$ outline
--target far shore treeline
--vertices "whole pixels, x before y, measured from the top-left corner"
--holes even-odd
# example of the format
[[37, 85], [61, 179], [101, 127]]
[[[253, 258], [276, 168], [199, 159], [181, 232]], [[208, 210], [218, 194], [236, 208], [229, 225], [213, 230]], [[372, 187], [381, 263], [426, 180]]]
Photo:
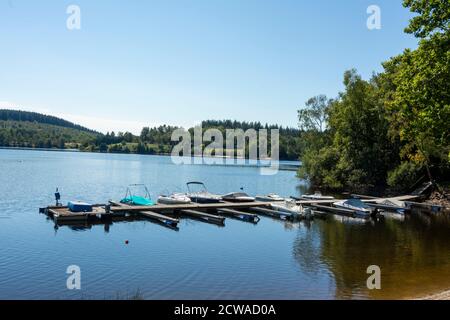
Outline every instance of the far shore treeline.
[[[311, 98], [298, 112], [299, 128], [289, 128], [252, 122], [206, 120], [201, 123], [203, 129], [216, 128], [223, 132], [227, 129], [280, 129], [280, 160], [302, 160], [298, 176], [309, 180], [313, 187], [337, 191], [351, 191], [368, 192], [387, 189], [391, 192], [406, 192], [426, 180], [448, 184], [450, 171], [450, 1], [440, 1], [404, 0], [402, 4], [416, 14], [404, 31], [418, 37], [418, 48], [414, 50], [407, 49], [402, 53], [382, 63], [384, 70], [365, 81], [355, 70], [346, 71], [343, 80], [345, 88], [333, 100], [321, 95]], [[166, 125], [152, 128], [144, 127], [138, 137], [128, 132], [110, 132], [103, 134], [57, 118], [29, 112], [9, 110], [0, 110], [0, 146], [43, 148], [74, 148], [85, 151], [151, 154], [168, 154], [177, 142], [171, 141], [171, 134], [176, 127]]]
[[[81, 151], [96, 152], [153, 154], [169, 154], [178, 141], [171, 141], [172, 132], [180, 127], [164, 125], [157, 127], [143, 127], [139, 136], [134, 135], [129, 132], [110, 132], [103, 134], [55, 117], [48, 116], [33, 112], [13, 110], [0, 110], [0, 146], [8, 147], [76, 149]], [[241, 129], [245, 131], [249, 129], [267, 129], [270, 137], [270, 129], [278, 129], [280, 134], [280, 159], [287, 160], [298, 160], [301, 137], [299, 129], [283, 127], [276, 125], [261, 124], [260, 122], [243, 122], [228, 120], [206, 120], [201, 123], [203, 131], [213, 128], [221, 131], [224, 137], [227, 129]], [[210, 142], [204, 140], [203, 147], [207, 146]], [[189, 128], [192, 138], [194, 128]], [[246, 156], [248, 156], [248, 142], [246, 148]], [[269, 140], [269, 152], [270, 150], [270, 138]]]

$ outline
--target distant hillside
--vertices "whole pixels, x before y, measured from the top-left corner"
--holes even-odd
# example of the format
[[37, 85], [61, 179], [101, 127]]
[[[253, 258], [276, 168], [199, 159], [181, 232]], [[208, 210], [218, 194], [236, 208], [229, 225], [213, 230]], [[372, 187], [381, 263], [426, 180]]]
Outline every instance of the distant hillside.
[[[139, 137], [128, 132], [110, 132], [103, 134], [62, 119], [33, 112], [0, 109], [0, 147], [52, 148], [67, 149], [78, 149], [82, 151], [120, 153], [157, 154], [169, 154], [176, 142], [171, 140], [171, 135], [175, 127], [165, 125], [152, 128], [144, 126]], [[242, 122], [227, 120], [207, 120], [202, 122], [203, 129], [216, 128], [223, 132], [227, 129], [241, 129], [246, 130], [251, 128], [256, 129], [280, 129], [280, 146], [279, 153], [280, 159], [297, 160], [301, 148], [300, 131], [294, 128], [281, 127], [274, 125], [262, 124], [258, 122]], [[248, 149], [245, 154], [248, 156]]]
[[42, 123], [26, 121], [9, 121], [0, 120], [0, 146], [7, 147], [47, 148], [58, 148], [62, 149], [67, 148], [73, 148], [78, 149], [85, 145], [94, 143], [98, 136], [97, 134], [76, 129]]
[[7, 121], [24, 121], [33, 122], [58, 126], [67, 128], [76, 129], [81, 131], [93, 133], [97, 133], [96, 131], [86, 128], [63, 119], [52, 116], [42, 114], [34, 112], [22, 111], [16, 110], [0, 109], [0, 120]]

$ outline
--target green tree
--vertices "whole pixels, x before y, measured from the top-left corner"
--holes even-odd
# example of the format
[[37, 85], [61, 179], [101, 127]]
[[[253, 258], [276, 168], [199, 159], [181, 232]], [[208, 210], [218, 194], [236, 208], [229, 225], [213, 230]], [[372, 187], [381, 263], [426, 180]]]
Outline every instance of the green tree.
[[[448, 170], [450, 162], [450, 137], [449, 133], [450, 121], [450, 3], [446, 1], [429, 1], [405, 0], [404, 5], [420, 15], [411, 19], [411, 21], [405, 32], [414, 33], [417, 37], [424, 38], [419, 43], [419, 47], [414, 51], [406, 50], [401, 54], [384, 63], [385, 72], [383, 76], [385, 82], [389, 84], [389, 93], [386, 97], [386, 106], [390, 112], [391, 130], [391, 136], [398, 136], [402, 144], [401, 155], [404, 160], [413, 162], [416, 166], [424, 166], [431, 181], [433, 179], [432, 172], [442, 173]], [[403, 168], [414, 167], [403, 165]]]
[[298, 114], [299, 124], [300, 130], [307, 131], [316, 131], [323, 132], [326, 125], [328, 108], [332, 101], [328, 99], [325, 95], [319, 95], [309, 99], [305, 104], [305, 107], [299, 110], [298, 109]]
[[413, 34], [417, 37], [422, 38], [428, 37], [435, 32], [449, 32], [450, 28], [450, 4], [448, 0], [403, 0], [403, 6], [409, 8], [411, 12], [419, 14], [411, 19], [409, 25], [405, 30], [405, 32]]
[[365, 190], [369, 188], [385, 184], [391, 163], [398, 162], [398, 151], [393, 146], [388, 136], [389, 124], [385, 115], [385, 109], [380, 96], [380, 91], [377, 76], [370, 81], [365, 81], [353, 70], [346, 72], [344, 76], [345, 89], [327, 108], [328, 119], [327, 136], [319, 148], [310, 147], [302, 158], [302, 166], [300, 176], [309, 178], [312, 183], [326, 188], [337, 189]]

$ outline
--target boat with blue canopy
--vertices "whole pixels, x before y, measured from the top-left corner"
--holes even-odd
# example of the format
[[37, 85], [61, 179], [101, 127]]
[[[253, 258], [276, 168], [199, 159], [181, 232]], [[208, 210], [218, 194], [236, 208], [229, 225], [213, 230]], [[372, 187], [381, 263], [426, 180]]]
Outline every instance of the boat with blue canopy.
[[[151, 200], [151, 197], [147, 187], [143, 184], [132, 184], [127, 187], [127, 189], [126, 194], [124, 198], [120, 200], [120, 203], [133, 206], [151, 206], [156, 204]], [[138, 195], [134, 192], [132, 192], [132, 189], [137, 189], [135, 188], [140, 188], [144, 190], [144, 195], [142, 196]]]

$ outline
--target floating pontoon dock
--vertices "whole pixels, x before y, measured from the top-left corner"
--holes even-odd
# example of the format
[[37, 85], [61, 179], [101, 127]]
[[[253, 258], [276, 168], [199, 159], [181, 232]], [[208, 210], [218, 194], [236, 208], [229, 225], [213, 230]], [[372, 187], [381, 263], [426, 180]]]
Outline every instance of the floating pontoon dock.
[[[134, 214], [138, 214], [150, 219], [155, 220], [172, 227], [176, 227], [179, 222], [179, 220], [175, 218], [171, 217], [155, 212], [148, 207], [147, 208], [146, 210], [138, 211], [134, 212]], [[119, 207], [124, 208], [124, 212], [128, 212], [128, 209], [134, 207], [124, 204], [118, 202], [110, 201], [110, 204], [116, 207]], [[111, 211], [111, 208], [108, 209]]]
[[198, 203], [182, 204], [167, 205], [163, 204], [159, 204], [151, 206], [131, 206], [124, 208], [123, 206], [111, 207], [111, 212], [121, 212], [125, 211], [130, 212], [150, 210], [158, 212], [161, 211], [170, 211], [193, 210], [215, 210], [224, 208], [233, 209], [244, 209], [252, 207], [269, 207], [271, 203], [267, 202], [257, 202], [241, 202], [237, 203], [227, 202], [212, 203], [202, 204]]
[[112, 214], [106, 211], [106, 205], [97, 204], [92, 206], [93, 211], [89, 212], [71, 212], [67, 206], [50, 206], [46, 208], [40, 210], [40, 212], [44, 213], [51, 217], [56, 221], [62, 221], [60, 220], [71, 221], [78, 221], [87, 220], [90, 218], [96, 218], [101, 219], [112, 216], [110, 215]]
[[228, 215], [241, 220], [250, 222], [255, 223], [259, 222], [260, 218], [255, 214], [250, 213], [231, 209], [224, 208], [221, 208], [217, 209], [218, 212], [223, 214]]
[[[223, 226], [227, 216], [248, 222], [257, 223], [260, 219], [258, 215], [264, 215], [283, 220], [295, 220], [301, 218], [301, 214], [298, 216], [272, 209], [270, 202], [253, 201], [249, 202], [223, 202], [202, 204], [198, 203], [180, 204], [158, 204], [150, 206], [131, 206], [112, 201], [107, 204], [93, 204], [91, 212], [73, 212], [66, 206], [49, 206], [39, 211], [46, 214], [59, 224], [85, 223], [89, 221], [96, 221], [111, 220], [115, 218], [122, 220], [126, 219], [147, 218], [172, 228], [176, 228], [180, 218], [189, 217], [205, 222]], [[441, 207], [409, 201], [417, 199], [419, 195], [407, 195], [390, 198], [377, 198], [366, 196], [360, 196], [362, 201], [367, 203], [377, 209], [393, 211], [402, 208], [383, 201], [390, 200], [393, 204], [403, 200], [406, 204], [406, 211], [412, 207], [423, 208], [433, 212], [440, 211]], [[295, 201], [296, 204], [315, 210], [319, 210], [322, 216], [333, 214], [352, 217], [357, 217], [357, 211], [333, 207], [333, 203], [338, 199], [331, 200], [303, 200]]]
[[84, 222], [90, 220], [100, 220], [111, 219], [117, 217], [134, 217], [139, 216], [160, 222], [169, 226], [176, 227], [179, 222], [178, 217], [186, 216], [195, 218], [202, 221], [220, 225], [224, 225], [225, 217], [220, 214], [233, 216], [246, 221], [258, 222], [260, 218], [256, 215], [251, 213], [235, 210], [238, 209], [244, 210], [253, 207], [268, 207], [271, 203], [263, 202], [233, 203], [227, 202], [204, 204], [190, 203], [192, 204], [181, 204], [171, 205], [159, 204], [151, 206], [131, 206], [112, 201], [109, 201], [109, 205], [101, 204], [92, 205], [92, 211], [88, 212], [71, 212], [67, 206], [50, 206], [46, 208], [41, 208], [40, 212], [44, 213], [54, 219], [56, 223], [73, 222], [77, 221]]

